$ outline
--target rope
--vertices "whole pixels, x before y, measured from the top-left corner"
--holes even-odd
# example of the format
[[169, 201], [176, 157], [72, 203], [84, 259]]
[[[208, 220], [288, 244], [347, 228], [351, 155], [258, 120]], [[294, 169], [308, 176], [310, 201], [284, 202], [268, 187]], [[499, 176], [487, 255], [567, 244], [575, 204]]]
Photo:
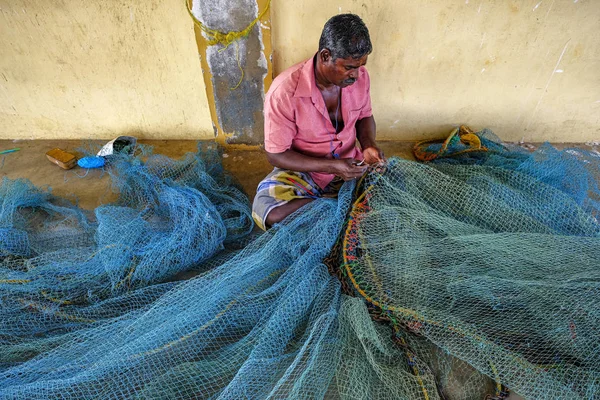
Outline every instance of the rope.
[[244, 72], [242, 68], [240, 63], [239, 50], [239, 42], [236, 41], [236, 58], [238, 67], [241, 73], [241, 74], [240, 78], [238, 82], [235, 86], [230, 88], [230, 90], [234, 90], [238, 88], [242, 82], [242, 81], [244, 77]]
[[230, 90], [236, 90], [242, 83], [244, 76], [244, 71], [241, 66], [239, 52], [239, 46], [238, 39], [248, 36], [250, 32], [253, 28], [264, 15], [269, 8], [271, 0], [268, 0], [264, 9], [247, 27], [240, 31], [221, 32], [217, 30], [209, 28], [196, 18], [189, 7], [188, 0], [185, 0], [185, 8], [197, 27], [208, 36], [208, 45], [212, 46], [215, 45], [220, 44], [224, 47], [218, 51], [221, 52], [228, 48], [235, 40], [236, 44], [236, 56], [237, 64], [241, 74], [239, 81], [234, 87], [230, 87]]
[[[417, 160], [425, 162], [431, 161], [437, 158], [450, 157], [472, 152], [485, 152], [489, 151], [486, 147], [482, 146], [481, 139], [468, 127], [462, 124], [460, 127], [453, 130], [447, 138], [443, 139], [424, 140], [416, 143], [413, 148], [413, 154]], [[448, 153], [448, 147], [458, 144], [460, 142], [469, 147], [463, 150]], [[434, 143], [442, 143], [441, 148], [437, 151], [429, 150], [429, 145]]]
[[248, 35], [252, 29], [264, 15], [269, 8], [271, 0], [268, 0], [264, 9], [247, 27], [240, 31], [221, 32], [217, 30], [209, 28], [196, 18], [189, 7], [187, 0], [185, 2], [188, 13], [195, 23], [208, 37], [208, 44], [212, 46], [213, 45], [220, 44], [224, 46], [223, 50], [229, 46], [230, 44], [239, 39]]
[[22, 279], [2, 279], [1, 281], [0, 279], [0, 284], [23, 284], [31, 282], [30, 280]]

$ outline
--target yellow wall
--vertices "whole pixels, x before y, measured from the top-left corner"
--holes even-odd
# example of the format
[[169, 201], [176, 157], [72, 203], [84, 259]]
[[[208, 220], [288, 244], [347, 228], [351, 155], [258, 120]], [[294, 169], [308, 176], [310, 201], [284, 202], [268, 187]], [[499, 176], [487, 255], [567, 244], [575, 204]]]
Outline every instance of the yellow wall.
[[[339, 12], [353, 12], [362, 16], [370, 29], [374, 47], [368, 66], [372, 79], [372, 94], [380, 138], [409, 140], [446, 134], [453, 125], [465, 122], [475, 128], [490, 127], [504, 140], [581, 142], [600, 139], [600, 3], [596, 0], [428, 0], [340, 0], [336, 2], [316, 0], [272, 0], [271, 10], [274, 74], [314, 54], [325, 19]], [[81, 2], [72, 0], [0, 0], [0, 138], [111, 138], [120, 134], [133, 134], [139, 137], [193, 139], [213, 137], [213, 128], [191, 21], [181, 0], [170, 0]]]
[[372, 99], [380, 138], [409, 140], [446, 134], [453, 125], [465, 123], [476, 129], [489, 127], [505, 141], [523, 140], [529, 141], [582, 142], [600, 139], [600, 2], [596, 0], [457, 0], [373, 0], [369, 1], [273, 0], [271, 17], [275, 73], [313, 55], [317, 48], [322, 26], [329, 17], [340, 12], [352, 12], [361, 16], [369, 27], [374, 48], [367, 65], [372, 80]]
[[40, 139], [45, 138], [111, 138], [121, 134], [132, 134], [144, 138], [204, 139], [214, 136], [191, 19], [187, 14], [182, 0], [156, 0], [86, 1], [64, 0], [0, 0], [0, 138]]

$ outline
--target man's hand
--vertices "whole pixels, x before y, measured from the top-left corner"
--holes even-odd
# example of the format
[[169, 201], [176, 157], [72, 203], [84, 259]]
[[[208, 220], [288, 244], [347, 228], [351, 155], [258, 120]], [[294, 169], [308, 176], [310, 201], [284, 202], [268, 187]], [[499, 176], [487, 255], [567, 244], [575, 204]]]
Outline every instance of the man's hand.
[[369, 166], [365, 164], [357, 165], [362, 161], [353, 159], [342, 159], [336, 161], [335, 167], [333, 173], [341, 178], [345, 181], [356, 179], [364, 174], [368, 167]]
[[385, 162], [385, 158], [382, 150], [375, 146], [372, 146], [362, 150], [365, 162], [370, 165], [377, 164], [379, 164]]

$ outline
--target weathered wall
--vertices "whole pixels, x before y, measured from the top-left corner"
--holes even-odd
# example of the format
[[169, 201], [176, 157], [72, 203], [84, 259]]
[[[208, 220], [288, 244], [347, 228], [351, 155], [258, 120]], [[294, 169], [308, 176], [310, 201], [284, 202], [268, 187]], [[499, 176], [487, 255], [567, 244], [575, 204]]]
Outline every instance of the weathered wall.
[[158, 139], [200, 139], [214, 136], [191, 19], [187, 14], [182, 0], [150, 0], [142, 2], [135, 0], [106, 1], [42, 0], [0, 0], [0, 138], [111, 138], [121, 134], [133, 134], [139, 137]]
[[372, 81], [372, 97], [379, 137], [406, 140], [436, 136], [447, 133], [454, 124], [465, 123], [475, 128], [490, 127], [504, 140], [582, 142], [600, 139], [600, 2], [596, 0], [378, 0], [364, 1], [342, 0], [327, 2], [319, 0], [273, 0], [271, 11], [275, 74], [315, 53], [322, 26], [329, 17], [340, 12], [352, 12], [361, 16], [369, 27], [374, 48], [367, 65]]
[[[505, 140], [587, 141], [600, 139], [600, 2], [596, 0], [458, 0], [377, 0], [324, 2], [316, 0], [273, 0], [271, 8], [275, 73], [314, 54], [325, 19], [339, 12], [354, 12], [362, 16], [369, 27], [375, 48], [367, 66], [372, 76], [372, 94], [380, 138], [411, 140], [444, 134], [455, 124], [466, 123], [476, 128], [490, 127]], [[181, 0], [79, 2], [72, 0], [0, 0], [0, 138], [111, 138], [119, 134], [134, 134], [140, 137], [193, 139], [213, 137], [214, 132], [191, 21]], [[256, 135], [237, 126], [240, 120], [229, 120], [244, 136]]]

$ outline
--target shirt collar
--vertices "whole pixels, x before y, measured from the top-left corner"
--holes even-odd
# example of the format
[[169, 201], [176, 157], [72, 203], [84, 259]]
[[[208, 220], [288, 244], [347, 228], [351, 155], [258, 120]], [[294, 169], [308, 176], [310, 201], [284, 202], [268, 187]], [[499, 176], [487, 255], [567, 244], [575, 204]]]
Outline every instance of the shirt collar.
[[305, 62], [300, 71], [300, 75], [297, 87], [293, 97], [311, 97], [314, 103], [317, 99], [320, 93], [316, 85], [314, 68], [315, 56]]
[[[315, 59], [316, 55], [304, 63], [300, 70], [300, 75], [294, 95], [294, 97], [310, 97], [315, 105], [321, 95], [316, 83], [314, 67]], [[345, 93], [353, 92], [356, 83], [343, 89]], [[359, 80], [363, 74], [364, 66], [361, 66], [359, 70]]]

